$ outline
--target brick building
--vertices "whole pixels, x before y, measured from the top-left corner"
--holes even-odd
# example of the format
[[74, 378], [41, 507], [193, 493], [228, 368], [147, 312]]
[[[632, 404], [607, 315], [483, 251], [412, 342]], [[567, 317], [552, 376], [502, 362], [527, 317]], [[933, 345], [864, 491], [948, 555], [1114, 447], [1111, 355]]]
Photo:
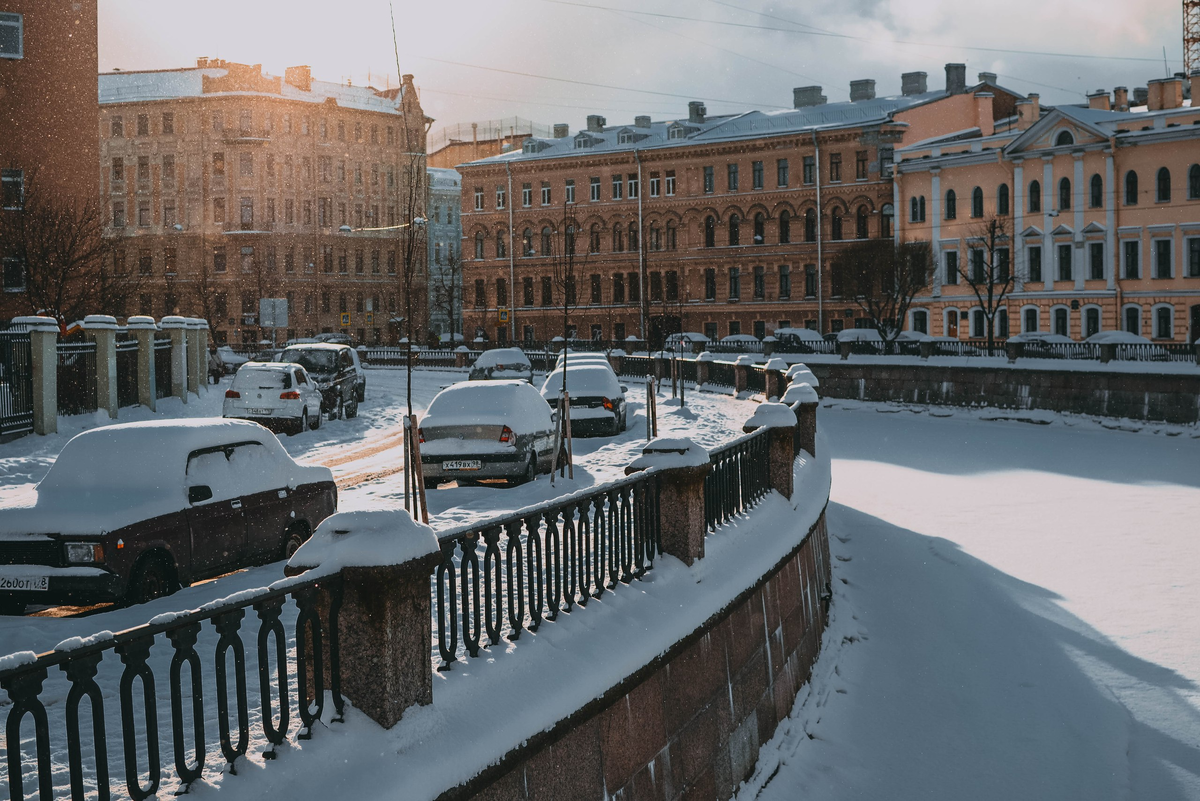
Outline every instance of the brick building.
[[431, 132], [428, 145], [429, 153], [429, 166], [433, 168], [452, 169], [459, 164], [505, 153], [521, 147], [525, 139], [532, 137], [550, 137], [552, 127], [519, 117], [511, 117], [498, 120], [455, 124], [446, 126]]
[[[40, 186], [57, 197], [94, 200], [97, 189], [96, 93], [97, 33], [97, 3], [93, 0], [0, 0], [0, 203], [5, 214], [18, 210], [26, 190], [37, 191]], [[28, 312], [20, 297], [25, 288], [24, 267], [17, 259], [0, 254], [3, 264], [3, 291], [0, 295], [0, 317]]]
[[[946, 88], [929, 91], [925, 73], [905, 74], [902, 95], [876, 98], [874, 80], [852, 82], [850, 102], [827, 104], [820, 87], [796, 88], [791, 109], [709, 117], [702, 103], [692, 102], [687, 117], [661, 121], [639, 116], [631, 124], [609, 125], [602, 116], [589, 117], [587, 128], [571, 136], [565, 125], [555, 125], [552, 138], [527, 137], [521, 149], [462, 165], [464, 323], [468, 332], [494, 339], [548, 339], [562, 334], [562, 305], [576, 306], [570, 314], [574, 337], [608, 339], [646, 335], [653, 342], [674, 331], [700, 331], [714, 338], [738, 333], [762, 336], [780, 327], [805, 326], [830, 332], [855, 323], [852, 305], [835, 298], [828, 264], [838, 248], [856, 240], [894, 237], [893, 153], [899, 145], [1008, 118], [1020, 96], [985, 80], [968, 88], [963, 65], [946, 65]], [[571, 251], [573, 282], [555, 279]], [[500, 323], [503, 309], [512, 310], [508, 325]]]
[[985, 313], [959, 267], [975, 270], [991, 261], [979, 235], [981, 224], [998, 219], [1006, 234], [996, 260], [1013, 273], [1013, 289], [998, 310], [999, 335], [1041, 330], [1081, 339], [1101, 331], [1123, 330], [1162, 341], [1192, 342], [1200, 338], [1200, 108], [1193, 107], [1200, 85], [1200, 70], [1184, 77], [1158, 78], [1136, 92], [1132, 107], [1126, 87], [1091, 93], [1088, 105], [1041, 109], [1036, 94], [1019, 103], [1013, 117], [909, 144], [897, 152], [897, 206], [904, 212], [898, 227], [903, 240], [932, 242], [938, 264], [929, 294], [914, 305], [907, 326], [938, 336], [984, 336]]
[[[288, 338], [341, 330], [364, 342], [395, 341], [402, 334], [390, 321], [403, 306], [403, 268], [412, 219], [425, 217], [425, 140], [428, 124], [409, 74], [399, 89], [385, 90], [314, 80], [308, 67], [289, 67], [283, 77], [264, 74], [260, 67], [200, 58], [195, 68], [144, 72], [115, 72], [100, 75], [100, 173], [109, 233], [116, 241], [113, 271], [136, 272], [146, 281], [135, 306], [112, 313], [203, 315], [210, 321], [217, 341], [254, 342], [265, 334], [256, 326], [259, 298], [287, 298], [289, 307]], [[426, 327], [424, 231], [417, 231], [415, 303], [417, 331]]]

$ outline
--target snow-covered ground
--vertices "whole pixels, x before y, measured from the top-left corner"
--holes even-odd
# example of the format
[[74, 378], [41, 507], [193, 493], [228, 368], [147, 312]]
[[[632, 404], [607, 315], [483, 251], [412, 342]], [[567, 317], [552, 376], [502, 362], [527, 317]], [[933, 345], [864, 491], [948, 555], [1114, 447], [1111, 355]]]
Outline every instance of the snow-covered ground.
[[1200, 799], [1200, 581], [1200, 445], [1194, 428], [1143, 426], [1139, 432], [1108, 431], [1082, 418], [1051, 416], [1044, 425], [979, 419], [981, 414], [937, 409], [940, 420], [919, 409], [838, 401], [820, 411], [819, 422], [833, 449], [833, 490], [829, 516], [835, 576], [831, 626], [811, 684], [761, 755], [757, 773], [737, 797], [744, 799], [1181, 799]]

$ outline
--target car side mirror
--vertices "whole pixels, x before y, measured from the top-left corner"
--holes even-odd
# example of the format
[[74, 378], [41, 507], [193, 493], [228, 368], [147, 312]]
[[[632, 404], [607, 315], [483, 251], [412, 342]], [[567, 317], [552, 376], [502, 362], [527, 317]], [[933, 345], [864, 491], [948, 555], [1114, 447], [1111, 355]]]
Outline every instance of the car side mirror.
[[558, 421], [558, 413], [555, 409], [555, 411], [552, 411], [551, 416], [552, 423], [557, 423]]
[[629, 391], [627, 386], [621, 384], [620, 388], [622, 392], [622, 393], [626, 393]]
[[189, 486], [188, 493], [189, 504], [194, 504], [209, 500], [214, 496], [210, 487], [205, 485]]

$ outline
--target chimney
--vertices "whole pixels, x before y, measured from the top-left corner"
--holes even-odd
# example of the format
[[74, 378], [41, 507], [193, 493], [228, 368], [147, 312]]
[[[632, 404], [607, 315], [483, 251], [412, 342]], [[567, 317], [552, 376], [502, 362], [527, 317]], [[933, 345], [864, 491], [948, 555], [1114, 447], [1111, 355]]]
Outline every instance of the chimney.
[[1110, 99], [1108, 92], [1102, 89], [1099, 89], [1087, 95], [1089, 108], [1101, 110], [1111, 110]]
[[557, 123], [553, 125], [553, 138], [566, 138], [569, 134], [569, 125], [565, 123]]
[[602, 132], [606, 124], [606, 118], [600, 115], [587, 115], [587, 131], [597, 133]]
[[197, 68], [208, 68], [209, 59], [206, 57], [198, 57], [196, 64]]
[[980, 72], [978, 75], [978, 83], [986, 83], [994, 85], [997, 83], [997, 77], [996, 73], [988, 72]]
[[1129, 108], [1128, 95], [1127, 87], [1123, 86], [1116, 86], [1113, 91], [1113, 107], [1115, 111], [1123, 113], [1128, 112]]
[[311, 77], [311, 70], [308, 65], [301, 66], [287, 67], [285, 70], [285, 83], [305, 92], [311, 91], [312, 78]]
[[1034, 94], [1022, 99], [1018, 99], [1015, 103], [1017, 119], [1017, 129], [1023, 131], [1029, 129], [1033, 124], [1037, 122], [1040, 112], [1038, 95]]
[[1168, 78], [1155, 79], [1148, 82], [1148, 111], [1168, 110], [1178, 108], [1182, 105], [1182, 81], [1178, 78], [1173, 76]]
[[1200, 68], [1191, 71], [1189, 76], [1190, 92], [1193, 108], [1197, 108], [1197, 103], [1200, 102]]
[[993, 135], [994, 131], [993, 92], [975, 92], [975, 107], [976, 125], [980, 130], [981, 136], [986, 137]]
[[704, 103], [699, 101], [691, 101], [688, 105], [690, 123], [705, 123], [706, 107]]
[[794, 108], [798, 109], [802, 108], [822, 105], [827, 102], [827, 98], [823, 95], [821, 86], [806, 86], [793, 89]]
[[875, 81], [872, 79], [863, 79], [861, 80], [853, 80], [850, 84], [850, 98], [851, 102], [858, 102], [867, 100], [871, 100], [875, 98]]
[[946, 92], [951, 95], [964, 93], [966, 89], [966, 65], [961, 63], [949, 63], [945, 65], [946, 85]]
[[927, 73], [923, 72], [909, 72], [902, 74], [902, 95], [909, 96], [923, 94], [927, 92]]
[[1136, 87], [1133, 91], [1133, 106], [1144, 106], [1148, 104], [1149, 94], [1147, 87]]
[[651, 120], [650, 116], [643, 115], [635, 116], [634, 126], [640, 128], [651, 128]]

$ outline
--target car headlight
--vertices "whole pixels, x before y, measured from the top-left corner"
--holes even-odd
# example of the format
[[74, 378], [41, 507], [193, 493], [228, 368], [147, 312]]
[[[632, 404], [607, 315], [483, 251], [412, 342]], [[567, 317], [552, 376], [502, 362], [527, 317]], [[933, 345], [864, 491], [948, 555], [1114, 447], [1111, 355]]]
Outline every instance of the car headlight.
[[98, 543], [66, 543], [66, 553], [68, 562], [73, 564], [102, 562], [104, 558], [104, 553], [103, 546]]

